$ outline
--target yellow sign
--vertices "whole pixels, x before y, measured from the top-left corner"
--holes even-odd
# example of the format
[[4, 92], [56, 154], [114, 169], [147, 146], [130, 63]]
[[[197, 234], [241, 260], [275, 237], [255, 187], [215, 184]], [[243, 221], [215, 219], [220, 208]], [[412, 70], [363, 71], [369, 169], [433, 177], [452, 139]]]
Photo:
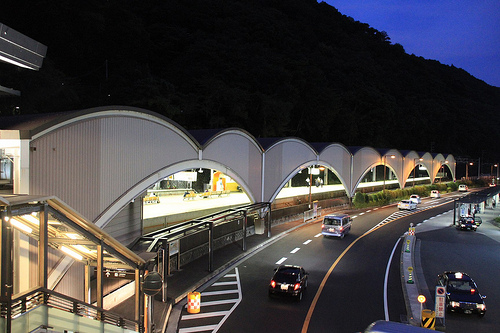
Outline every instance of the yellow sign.
[[423, 303], [427, 300], [426, 299], [424, 295], [419, 295], [417, 299], [419, 301], [417, 302]]
[[413, 271], [413, 267], [408, 267], [408, 271], [411, 272]]

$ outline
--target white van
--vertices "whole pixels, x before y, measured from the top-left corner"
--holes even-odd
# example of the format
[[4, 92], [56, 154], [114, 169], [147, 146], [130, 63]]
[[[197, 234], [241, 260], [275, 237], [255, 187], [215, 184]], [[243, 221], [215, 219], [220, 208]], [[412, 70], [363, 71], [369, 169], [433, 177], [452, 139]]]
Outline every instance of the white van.
[[351, 228], [352, 223], [352, 219], [349, 215], [345, 214], [335, 214], [333, 215], [329, 215], [325, 216], [321, 227], [322, 229], [322, 235], [327, 236], [334, 236], [339, 237], [342, 239], [345, 235], [349, 233]]

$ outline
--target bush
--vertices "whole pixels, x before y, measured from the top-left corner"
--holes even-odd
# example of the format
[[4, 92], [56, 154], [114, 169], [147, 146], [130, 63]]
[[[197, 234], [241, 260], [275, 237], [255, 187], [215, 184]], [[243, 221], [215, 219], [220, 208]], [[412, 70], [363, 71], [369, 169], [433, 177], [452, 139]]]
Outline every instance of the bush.
[[367, 194], [360, 192], [356, 192], [353, 201], [354, 206], [357, 208], [363, 208], [373, 206], [381, 206], [397, 202], [404, 199], [408, 199], [412, 194], [416, 194], [422, 197], [426, 197], [430, 195], [431, 190], [438, 190], [441, 192], [450, 192], [458, 190], [458, 184], [454, 182], [450, 182], [448, 183], [438, 183], [430, 185], [422, 185], [401, 189], [389, 190], [385, 190], [374, 193]]
[[365, 203], [365, 194], [361, 192], [356, 192], [353, 202], [356, 207], [364, 207]]

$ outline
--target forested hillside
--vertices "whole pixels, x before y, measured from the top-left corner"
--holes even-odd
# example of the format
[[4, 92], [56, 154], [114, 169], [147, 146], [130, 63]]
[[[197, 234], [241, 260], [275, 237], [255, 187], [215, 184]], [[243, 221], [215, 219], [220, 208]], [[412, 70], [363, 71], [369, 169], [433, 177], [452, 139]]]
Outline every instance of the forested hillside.
[[311, 0], [154, 0], [148, 1], [86, 0], [9, 0], [0, 9], [0, 22], [48, 46], [48, 53], [41, 70], [35, 72], [0, 63], [0, 84], [21, 91], [22, 97], [0, 98], [0, 115], [9, 115], [18, 105], [22, 114], [72, 110], [105, 105], [125, 105], [145, 108], [162, 114], [188, 129], [241, 127], [257, 137], [296, 136], [309, 141], [339, 142], [349, 146], [390, 147], [466, 155], [492, 160], [500, 157], [499, 110], [500, 88], [490, 86], [461, 69], [405, 53], [404, 45], [392, 44], [387, 34], [338, 12], [334, 7]]

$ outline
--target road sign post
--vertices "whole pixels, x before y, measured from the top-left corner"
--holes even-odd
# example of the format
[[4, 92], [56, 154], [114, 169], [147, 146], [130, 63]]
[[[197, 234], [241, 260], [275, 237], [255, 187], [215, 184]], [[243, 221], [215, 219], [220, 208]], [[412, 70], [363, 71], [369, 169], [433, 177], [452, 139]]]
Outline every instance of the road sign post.
[[445, 302], [446, 288], [443, 286], [438, 286], [436, 287], [435, 298], [435, 309], [436, 317], [439, 318], [444, 318], [445, 316]]
[[[420, 321], [422, 322], [422, 317], [423, 303], [425, 303], [426, 299], [424, 295], [419, 295], [417, 298], [417, 299], [420, 304]], [[422, 323], [421, 324], [422, 327]]]

